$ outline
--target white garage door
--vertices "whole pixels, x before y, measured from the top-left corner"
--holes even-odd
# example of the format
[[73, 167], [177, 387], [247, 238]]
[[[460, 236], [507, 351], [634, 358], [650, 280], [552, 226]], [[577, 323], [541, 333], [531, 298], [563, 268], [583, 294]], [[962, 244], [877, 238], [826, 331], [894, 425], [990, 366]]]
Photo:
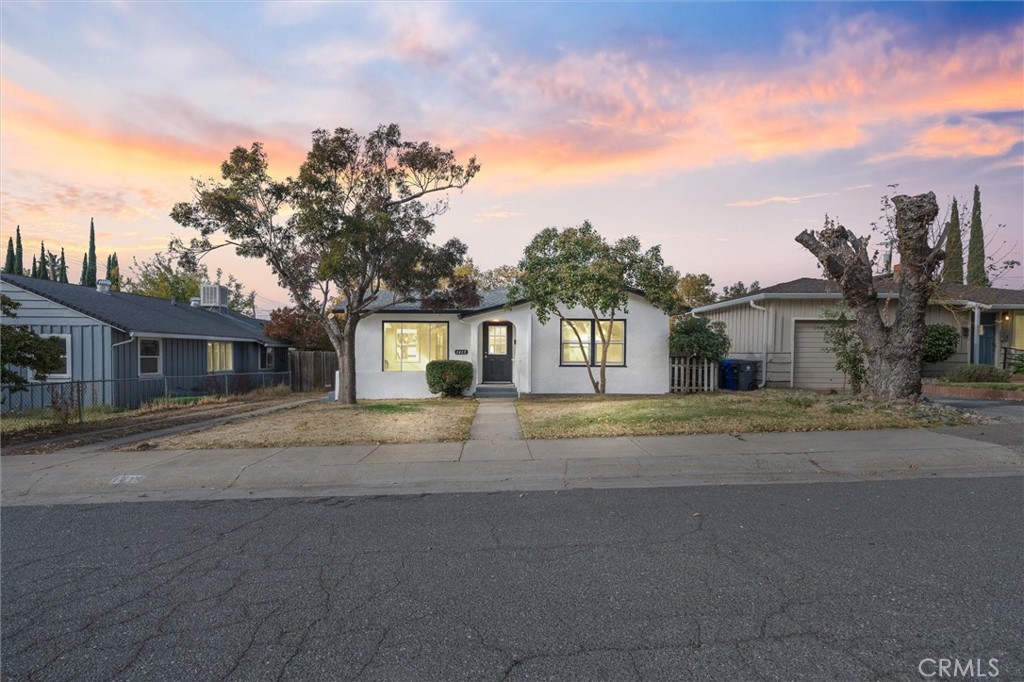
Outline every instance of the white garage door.
[[816, 390], [829, 390], [842, 391], [846, 389], [843, 373], [835, 369], [835, 356], [827, 350], [821, 327], [828, 321], [795, 321], [794, 340], [794, 358], [793, 362], [794, 380], [794, 387]]

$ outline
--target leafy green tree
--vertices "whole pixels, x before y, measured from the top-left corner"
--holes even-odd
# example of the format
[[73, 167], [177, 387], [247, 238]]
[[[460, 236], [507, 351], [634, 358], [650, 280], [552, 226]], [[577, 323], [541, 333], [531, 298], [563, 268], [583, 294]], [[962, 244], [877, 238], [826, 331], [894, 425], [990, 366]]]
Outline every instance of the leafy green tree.
[[676, 292], [680, 305], [691, 308], [695, 308], [713, 303], [717, 300], [713, 279], [706, 273], [695, 274], [687, 273], [678, 278]]
[[207, 267], [204, 263], [196, 263], [191, 267], [181, 267], [170, 253], [156, 253], [152, 259], [143, 261], [133, 258], [133, 265], [130, 269], [130, 274], [121, 283], [124, 292], [166, 299], [174, 298], [178, 301], [187, 303], [193, 298], [200, 296], [202, 284], [211, 282], [227, 287], [229, 292], [228, 303], [229, 309], [246, 314], [253, 314], [256, 292], [245, 293], [245, 287], [232, 275], [227, 275], [227, 280], [222, 282], [223, 272], [219, 268], [212, 280]]
[[969, 237], [967, 263], [967, 285], [991, 286], [986, 269], [985, 247], [981, 213], [980, 188], [975, 184]]
[[[27, 325], [3, 324], [0, 328], [0, 382], [8, 387], [11, 392], [24, 391], [29, 381], [15, 368], [28, 368], [37, 380], [45, 380], [48, 375], [61, 368], [63, 364], [62, 355], [62, 344], [58, 339], [42, 337], [31, 330]], [[21, 304], [7, 296], [0, 294], [0, 311], [5, 318], [17, 318], [16, 311]]]
[[79, 284], [82, 286], [87, 286], [88, 276], [88, 258], [87, 254], [83, 254], [83, 259]]
[[20, 272], [16, 272], [16, 258], [14, 248], [14, 242], [12, 237], [9, 237], [6, 252], [5, 264], [4, 267], [3, 272], [9, 274], [21, 274]]
[[20, 224], [16, 229], [16, 249], [15, 253], [16, 257], [16, 261], [15, 266], [17, 275], [25, 275], [24, 269], [22, 240], [20, 230]]
[[87, 272], [85, 280], [85, 285], [91, 287], [95, 287], [97, 279], [97, 264], [95, 234], [94, 221], [90, 218], [90, 228], [87, 267]]
[[564, 321], [570, 309], [579, 308], [589, 311], [595, 323], [601, 350], [598, 360], [599, 373], [595, 378], [589, 348], [574, 325], [570, 325], [584, 357], [588, 376], [595, 393], [606, 393], [606, 373], [610, 326], [601, 322], [613, 321], [619, 312], [628, 312], [628, 295], [631, 290], [642, 290], [650, 302], [668, 312], [675, 306], [675, 271], [663, 263], [659, 245], [642, 252], [638, 237], [628, 235], [611, 245], [586, 221], [578, 227], [564, 229], [548, 228], [537, 234], [526, 248], [518, 266], [521, 274], [509, 294], [510, 301], [520, 299], [528, 301], [541, 323], [545, 324], [552, 316]]
[[676, 319], [672, 326], [669, 339], [670, 354], [676, 356], [684, 356], [693, 357], [699, 360], [718, 362], [725, 358], [728, 353], [731, 344], [726, 329], [725, 323], [721, 321], [712, 321], [708, 318], [687, 316]]
[[38, 278], [38, 268], [37, 261], [35, 256], [33, 256], [30, 276], [33, 278]]
[[953, 198], [947, 238], [946, 253], [942, 274], [942, 283], [963, 284], [964, 280], [964, 268], [962, 238], [962, 230], [957, 199]]
[[[480, 169], [474, 157], [465, 166], [456, 162], [454, 153], [432, 145], [403, 140], [398, 125], [381, 126], [365, 137], [345, 128], [313, 131], [311, 148], [296, 178], [282, 183], [269, 177], [267, 158], [261, 143], [235, 148], [220, 168], [223, 181], [194, 181], [194, 201], [175, 205], [170, 215], [175, 222], [200, 231], [187, 248], [179, 242], [176, 249], [186, 261], [215, 248], [230, 245], [243, 257], [264, 259], [300, 310], [316, 317], [324, 327], [338, 356], [340, 372], [339, 400], [350, 405], [356, 401], [355, 334], [357, 323], [370, 313], [383, 287], [397, 300], [406, 300], [429, 293], [461, 262], [467, 248], [457, 239], [438, 247], [427, 241], [434, 232], [434, 218], [448, 209], [447, 191], [464, 188]], [[284, 221], [277, 215], [289, 207], [294, 214]], [[338, 316], [332, 311], [337, 299], [345, 314]], [[220, 233], [224, 241], [215, 245], [210, 239]]]
[[734, 284], [724, 286], [723, 289], [722, 299], [731, 299], [754, 294], [760, 291], [760, 286], [758, 281], [754, 281], [747, 287], [743, 281], [739, 281]]

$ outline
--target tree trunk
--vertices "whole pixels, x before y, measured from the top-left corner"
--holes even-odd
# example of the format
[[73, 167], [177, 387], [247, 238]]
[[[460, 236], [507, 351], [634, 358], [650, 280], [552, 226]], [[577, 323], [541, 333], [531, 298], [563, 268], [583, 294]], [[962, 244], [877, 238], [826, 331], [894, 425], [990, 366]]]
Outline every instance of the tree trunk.
[[934, 247], [928, 245], [929, 226], [938, 214], [938, 207], [933, 192], [912, 197], [898, 196], [891, 199], [896, 208], [896, 234], [901, 266], [897, 287], [898, 297], [894, 319], [890, 325], [883, 319], [872, 275], [872, 265], [868, 254], [868, 240], [856, 237], [844, 227], [828, 220], [820, 234], [805, 230], [795, 239], [817, 257], [827, 276], [839, 285], [845, 301], [856, 314], [857, 330], [865, 349], [868, 393], [884, 401], [915, 399], [920, 395], [926, 308], [933, 289], [932, 275], [945, 255], [942, 247], [947, 232], [941, 235]]
[[356, 404], [356, 370], [355, 363], [356, 357], [354, 352], [355, 344], [355, 331], [358, 319], [352, 316], [346, 315], [342, 323], [330, 316], [321, 318], [325, 329], [335, 351], [339, 369], [336, 399], [340, 403], [350, 405]]

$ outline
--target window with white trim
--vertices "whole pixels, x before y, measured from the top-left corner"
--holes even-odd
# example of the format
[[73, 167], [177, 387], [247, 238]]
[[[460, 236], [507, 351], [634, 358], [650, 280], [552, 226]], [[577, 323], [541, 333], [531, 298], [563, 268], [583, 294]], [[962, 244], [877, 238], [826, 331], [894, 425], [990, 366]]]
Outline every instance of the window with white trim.
[[626, 333], [624, 320], [602, 320], [598, 322], [592, 319], [585, 320], [562, 320], [561, 325], [561, 345], [560, 364], [570, 366], [583, 366], [589, 363], [594, 366], [599, 366], [605, 345], [607, 345], [607, 366], [625, 366], [625, 341]]
[[232, 342], [208, 342], [207, 347], [207, 373], [224, 372], [228, 372], [233, 370], [233, 346]]
[[140, 338], [138, 343], [139, 351], [139, 375], [158, 375], [162, 374], [162, 341], [159, 339], [150, 339]]
[[259, 368], [262, 370], [272, 370], [274, 366], [274, 347], [260, 347], [260, 361]]
[[57, 369], [48, 374], [46, 380], [49, 381], [62, 381], [71, 379], [71, 368], [70, 357], [71, 337], [69, 334], [51, 334], [46, 337], [58, 341], [60, 350], [60, 364]]
[[448, 356], [448, 324], [428, 322], [383, 322], [383, 370], [399, 372], [424, 372], [427, 363], [433, 360], [446, 360]]

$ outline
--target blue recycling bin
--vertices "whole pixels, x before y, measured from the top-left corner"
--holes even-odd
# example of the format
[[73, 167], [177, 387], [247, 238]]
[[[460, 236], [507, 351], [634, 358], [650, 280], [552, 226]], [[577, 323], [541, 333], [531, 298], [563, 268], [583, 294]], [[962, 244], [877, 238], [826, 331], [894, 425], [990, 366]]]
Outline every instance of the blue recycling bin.
[[726, 358], [720, 362], [719, 383], [719, 387], [728, 390], [736, 390], [736, 369], [733, 359]]

